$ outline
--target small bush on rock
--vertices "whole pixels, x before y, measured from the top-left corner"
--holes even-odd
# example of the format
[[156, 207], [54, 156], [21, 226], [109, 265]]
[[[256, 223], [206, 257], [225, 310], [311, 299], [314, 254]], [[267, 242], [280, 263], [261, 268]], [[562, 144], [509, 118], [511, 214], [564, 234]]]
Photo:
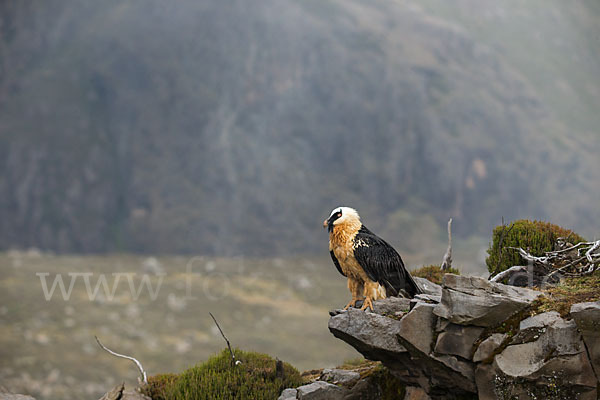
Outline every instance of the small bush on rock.
[[439, 265], [432, 265], [428, 266], [424, 266], [418, 269], [411, 272], [412, 277], [419, 277], [424, 278], [434, 283], [441, 285], [443, 276], [448, 273], [460, 275], [460, 270], [453, 268], [443, 271]]
[[232, 367], [229, 351], [225, 350], [208, 360], [189, 369], [178, 375], [168, 374], [150, 377], [148, 385], [144, 388], [143, 392], [154, 400], [225, 400], [242, 399], [269, 400], [276, 399], [284, 388], [301, 386], [304, 382], [297, 370], [287, 363], [282, 363], [282, 369], [278, 370], [276, 366], [276, 360], [265, 354], [235, 350], [236, 358], [243, 363]]
[[540, 221], [518, 220], [507, 226], [498, 226], [494, 228], [492, 242], [487, 251], [488, 255], [486, 262], [489, 271], [493, 276], [515, 265], [527, 265], [527, 261], [523, 260], [516, 250], [508, 249], [506, 247], [518, 247], [522, 248], [535, 256], [543, 256], [545, 252], [556, 250], [557, 239], [561, 237], [568, 238], [567, 241], [573, 245], [586, 240], [572, 231], [551, 223]]

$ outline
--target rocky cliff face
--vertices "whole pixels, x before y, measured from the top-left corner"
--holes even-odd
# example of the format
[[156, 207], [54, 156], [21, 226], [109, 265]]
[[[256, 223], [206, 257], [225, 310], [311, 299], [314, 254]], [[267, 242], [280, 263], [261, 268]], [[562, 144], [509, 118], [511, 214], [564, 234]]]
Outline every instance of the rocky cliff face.
[[566, 318], [553, 311], [532, 315], [532, 304], [543, 293], [536, 291], [493, 283], [481, 278], [446, 275], [442, 287], [423, 280], [419, 281], [428, 293], [411, 300], [395, 298], [385, 299], [376, 303], [374, 313], [363, 312], [355, 309], [333, 312], [329, 324], [330, 332], [351, 345], [368, 359], [381, 361], [394, 376], [410, 387], [421, 387], [432, 399], [465, 398], [496, 399], [516, 398], [577, 399], [596, 399], [600, 366], [600, 302], [575, 304]]

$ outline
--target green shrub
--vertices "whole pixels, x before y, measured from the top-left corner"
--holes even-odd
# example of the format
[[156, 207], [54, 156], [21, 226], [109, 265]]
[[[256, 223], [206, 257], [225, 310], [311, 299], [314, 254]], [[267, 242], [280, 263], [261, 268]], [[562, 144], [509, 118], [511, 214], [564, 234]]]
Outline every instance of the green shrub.
[[424, 278], [432, 282], [438, 284], [442, 284], [442, 279], [445, 274], [450, 273], [460, 275], [460, 270], [453, 268], [443, 271], [439, 265], [431, 265], [429, 266], [424, 266], [418, 269], [411, 272], [411, 276]]
[[518, 247], [522, 248], [535, 256], [543, 256], [545, 252], [556, 250], [557, 239], [560, 237], [567, 237], [569, 243], [576, 244], [586, 240], [572, 231], [550, 223], [541, 221], [518, 220], [507, 226], [497, 226], [493, 231], [493, 236], [491, 244], [487, 251], [488, 255], [486, 262], [489, 272], [494, 275], [516, 265], [527, 265], [527, 261], [523, 259], [516, 250], [505, 248], [508, 247]]
[[276, 366], [277, 361], [265, 354], [236, 350], [235, 355], [242, 363], [232, 367], [229, 351], [225, 350], [208, 360], [189, 369], [178, 375], [169, 374], [150, 377], [148, 385], [144, 388], [143, 392], [154, 400], [219, 400], [242, 399], [269, 400], [276, 399], [284, 388], [301, 386], [304, 382], [297, 370], [287, 363], [282, 363], [282, 369], [278, 370]]

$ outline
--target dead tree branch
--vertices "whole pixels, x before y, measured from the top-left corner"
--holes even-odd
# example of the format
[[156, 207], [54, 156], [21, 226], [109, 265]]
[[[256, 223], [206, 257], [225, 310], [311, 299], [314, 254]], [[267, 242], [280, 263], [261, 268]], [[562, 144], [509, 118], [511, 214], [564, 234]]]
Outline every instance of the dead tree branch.
[[448, 246], [441, 265], [441, 270], [445, 271], [450, 269], [452, 264], [452, 253], [451, 234], [451, 230], [452, 218], [450, 218], [447, 225], [448, 235]]
[[136, 359], [132, 357], [125, 355], [117, 353], [109, 349], [100, 342], [99, 338], [96, 335], [95, 338], [100, 347], [104, 350], [113, 355], [117, 357], [124, 358], [130, 360], [135, 363], [140, 372], [141, 376], [141, 380], [144, 384], [148, 384], [146, 371], [143, 368], [142, 364]]
[[526, 266], [514, 266], [502, 272], [501, 272], [494, 276], [489, 279], [492, 282], [497, 282], [501, 281], [510, 276], [511, 276], [516, 273], [524, 272], [528, 271]]
[[236, 365], [241, 364], [241, 361], [237, 360], [236, 359], [233, 351], [232, 350], [230, 343], [217, 321], [213, 314], [210, 311], [209, 313], [216, 325], [222, 336], [226, 342], [232, 359], [232, 365]]
[[[527, 273], [531, 273], [530, 279], [535, 285], [540, 284], [556, 282], [560, 276], [579, 277], [591, 274], [600, 269], [600, 252], [593, 253], [600, 250], [600, 240], [591, 242], [581, 242], [575, 245], [571, 245], [563, 238], [559, 238], [558, 247], [566, 246], [565, 248], [553, 251], [545, 252], [543, 256], [534, 256], [522, 248], [518, 247], [506, 247], [506, 249], [517, 250], [522, 258], [528, 261], [531, 268], [527, 268]], [[504, 271], [490, 278], [490, 280], [495, 282], [510, 278], [515, 274], [523, 272], [523, 267], [519, 266], [515, 266]]]

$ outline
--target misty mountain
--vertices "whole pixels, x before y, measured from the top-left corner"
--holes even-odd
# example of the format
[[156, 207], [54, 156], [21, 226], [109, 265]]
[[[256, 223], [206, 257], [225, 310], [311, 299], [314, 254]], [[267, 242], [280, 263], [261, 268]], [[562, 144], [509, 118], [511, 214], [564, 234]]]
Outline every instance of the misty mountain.
[[[452, 215], [458, 235], [486, 235], [502, 218], [545, 218], [592, 235], [598, 233], [599, 166], [596, 104], [600, 106], [600, 53], [589, 54], [598, 47], [600, 11], [593, 1], [562, 6], [558, 0], [549, 3], [548, 11], [570, 7], [568, 27], [576, 32], [569, 37], [551, 24], [536, 26], [536, 9], [502, 7], [488, 0], [468, 14], [472, 2], [464, 1], [452, 11], [441, 1], [418, 3], [304, 0], [210, 1], [111, 0], [88, 2], [69, 0], [9, 0], [0, 4], [0, 248], [33, 246], [63, 252], [124, 251], [255, 255], [322, 252], [327, 240], [319, 225], [332, 208], [342, 204], [356, 207], [372, 230], [386, 233], [391, 242], [400, 245], [419, 223], [443, 224]], [[512, 20], [520, 37], [503, 38], [497, 22], [502, 19], [509, 30]], [[530, 68], [527, 52], [535, 64], [551, 64], [543, 69]], [[556, 49], [560, 64], [548, 57]], [[477, 19], [488, 14], [489, 26]]]

